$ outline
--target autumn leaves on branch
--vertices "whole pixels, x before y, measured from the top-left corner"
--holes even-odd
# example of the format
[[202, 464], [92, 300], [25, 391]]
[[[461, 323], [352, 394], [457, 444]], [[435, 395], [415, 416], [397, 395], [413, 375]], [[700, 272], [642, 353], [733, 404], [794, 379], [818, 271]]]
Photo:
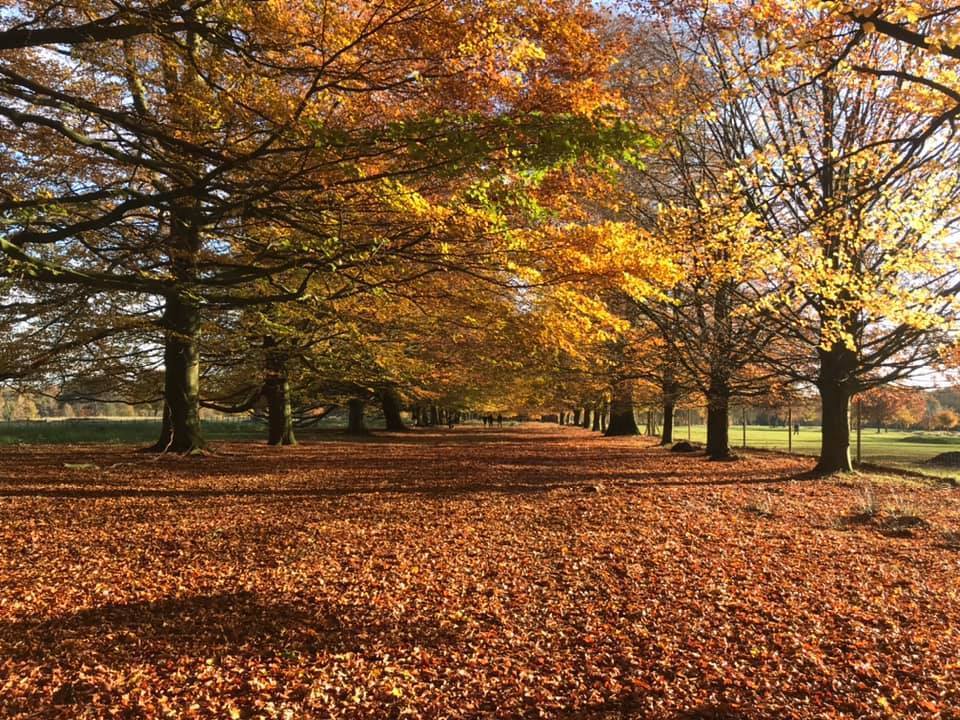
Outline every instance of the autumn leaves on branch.
[[293, 423], [352, 399], [381, 401], [396, 425], [396, 406], [427, 403], [462, 409], [575, 407], [630, 407], [645, 392], [672, 408], [684, 398], [702, 398], [708, 408], [709, 454], [725, 458], [730, 400], [812, 384], [823, 398], [823, 471], [849, 468], [847, 409], [852, 395], [902, 379], [938, 360], [956, 325], [956, 246], [950, 239], [959, 189], [952, 121], [960, 105], [954, 70], [954, 7], [937, 2], [858, 7], [829, 3], [630, 3], [598, 9], [585, 2], [209, 2], [35, 2], [8, 2], [0, 23], [0, 138], [5, 158], [0, 206], [0, 266], [6, 291], [0, 372], [9, 381], [137, 402], [164, 400], [164, 428], [155, 450], [201, 450], [200, 407], [239, 412], [267, 409], [272, 443], [293, 443]]

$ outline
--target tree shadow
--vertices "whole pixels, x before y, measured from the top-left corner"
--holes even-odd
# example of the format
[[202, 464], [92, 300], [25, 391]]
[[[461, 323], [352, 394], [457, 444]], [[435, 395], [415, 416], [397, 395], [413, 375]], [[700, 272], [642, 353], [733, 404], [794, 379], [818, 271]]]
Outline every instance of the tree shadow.
[[546, 493], [560, 489], [576, 489], [585, 484], [580, 481], [565, 483], [469, 483], [445, 485], [384, 485], [373, 487], [305, 488], [248, 488], [226, 489], [199, 488], [195, 489], [173, 488], [114, 487], [100, 488], [65, 487], [53, 488], [0, 488], [0, 497], [36, 497], [65, 499], [152, 498], [187, 499], [240, 498], [287, 499], [291, 498], [320, 499], [368, 495], [419, 495], [436, 498], [454, 498], [482, 494], [525, 495]]
[[543, 444], [554, 444], [569, 443], [575, 436], [566, 435], [563, 430], [552, 430], [535, 426], [519, 428], [484, 428], [456, 426], [452, 428], [438, 426], [424, 427], [409, 426], [405, 431], [393, 431], [374, 429], [363, 435], [350, 435], [340, 430], [323, 430], [298, 434], [298, 441], [302, 437], [302, 445], [340, 443], [367, 445], [407, 445], [456, 446], [494, 443], [498, 445], [518, 445], [529, 446], [531, 441]]
[[748, 473], [736, 473], [734, 468], [727, 472], [713, 472], [709, 475], [693, 472], [680, 467], [664, 470], [639, 470], [629, 471], [613, 470], [605, 473], [589, 472], [574, 478], [581, 483], [603, 483], [615, 487], [634, 489], [647, 491], [665, 488], [687, 488], [781, 484], [814, 479], [808, 471], [802, 471], [772, 475], [761, 475], [755, 471]]
[[[646, 488], [667, 487], [692, 487], [725, 486], [741, 486], [778, 484], [811, 479], [807, 471], [787, 475], [783, 475], [751, 478], [742, 476], [727, 478], [714, 478], [699, 480], [684, 480], [662, 481], [654, 483], [642, 483], [637, 486]], [[678, 474], [674, 473], [673, 478]]]
[[[307, 443], [295, 448], [268, 448], [264, 446], [232, 446], [214, 458], [166, 457], [132, 460], [137, 455], [128, 449], [73, 448], [8, 455], [0, 465], [0, 497], [20, 497], [90, 499], [113, 498], [175, 498], [179, 499], [236, 498], [332, 498], [356, 495], [382, 495], [401, 494], [449, 498], [483, 494], [538, 494], [596, 483], [641, 489], [775, 483], [817, 477], [808, 473], [758, 478], [755, 471], [744, 472], [733, 466], [708, 469], [704, 460], [665, 455], [663, 449], [629, 444], [603, 447], [604, 472], [596, 472], [597, 444], [554, 449], [550, 442], [567, 442], [563, 433], [538, 430], [442, 431], [385, 434], [377, 441]], [[451, 453], [448, 462], [442, 450], [451, 436], [459, 435], [466, 445], [480, 441], [476, 451]], [[660, 463], [658, 469], [642, 470], [644, 460], [655, 454]]]
[[323, 653], [364, 652], [367, 648], [397, 645], [413, 634], [421, 646], [438, 647], [457, 640], [456, 630], [435, 625], [415, 624], [369, 613], [362, 623], [342, 619], [332, 604], [314, 601], [266, 602], [250, 591], [166, 598], [154, 601], [113, 604], [84, 609], [74, 613], [42, 620], [28, 620], [0, 623], [0, 652], [11, 659], [43, 662], [55, 657], [81, 662], [95, 661], [115, 665], [129, 660], [158, 662], [183, 656], [217, 659], [223, 655], [269, 657], [314, 656]]
[[[359, 475], [370, 471], [400, 473], [404, 463], [420, 461], [423, 453], [432, 454], [444, 448], [476, 447], [479, 453], [465, 458], [471, 462], [483, 462], [482, 453], [489, 453], [492, 459], [510, 456], [520, 450], [535, 451], [540, 448], [570, 441], [567, 437], [542, 432], [512, 431], [467, 432], [419, 430], [415, 432], [385, 433], [364, 437], [337, 436], [315, 441], [305, 441], [294, 447], [270, 447], [262, 444], [234, 443], [214, 444], [212, 453], [204, 456], [187, 456], [171, 454], [144, 455], [134, 447], [85, 445], [81, 446], [51, 446], [8, 454], [0, 464], [0, 481], [4, 484], [56, 485], [95, 482], [99, 485], [119, 484], [115, 475], [122, 475], [121, 485], [134, 473], [145, 481], [161, 476], [191, 478], [197, 476], [215, 477], [307, 473], [332, 470], [345, 470]], [[573, 452], [560, 457], [543, 457], [540, 464], [571, 467], [592, 457], [589, 452]], [[448, 467], [454, 468], [465, 459], [461, 452]], [[385, 463], [385, 448], [392, 448], [391, 461]], [[337, 448], [350, 448], [347, 456], [337, 452]], [[442, 456], [438, 467], [443, 470]]]
[[[641, 720], [649, 715], [642, 697], [635, 692], [623, 696], [595, 703], [575, 710], [562, 711], [557, 715], [564, 720]], [[678, 711], [670, 716], [671, 720], [744, 720], [748, 717], [727, 704], [716, 704], [702, 705], [688, 709]]]
[[355, 496], [419, 495], [428, 498], [452, 499], [486, 495], [539, 495], [557, 491], [579, 491], [596, 484], [632, 491], [649, 492], [667, 488], [688, 488], [779, 484], [816, 478], [806, 471], [787, 475], [753, 477], [741, 475], [728, 476], [684, 477], [682, 472], [672, 470], [599, 473], [593, 472], [571, 473], [562, 480], [556, 480], [557, 473], [549, 465], [538, 471], [538, 465], [529, 465], [530, 471], [516, 474], [524, 476], [522, 480], [459, 481], [455, 476], [447, 480], [418, 481], [414, 479], [401, 481], [390, 480], [372, 481], [368, 484], [333, 479], [327, 486], [298, 486], [272, 485], [225, 487], [169, 487], [169, 478], [162, 478], [163, 486], [159, 487], [149, 484], [149, 478], [133, 483], [128, 481], [90, 478], [89, 483], [52, 478], [25, 477], [13, 481], [0, 479], [0, 498], [110, 499], [163, 499], [196, 500], [223, 498], [278, 500], [295, 498], [319, 500]]

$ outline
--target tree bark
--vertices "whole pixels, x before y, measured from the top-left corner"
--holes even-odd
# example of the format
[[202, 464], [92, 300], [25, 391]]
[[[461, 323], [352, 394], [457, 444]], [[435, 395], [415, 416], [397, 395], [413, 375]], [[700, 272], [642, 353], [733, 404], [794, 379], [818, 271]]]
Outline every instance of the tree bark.
[[817, 385], [820, 394], [822, 415], [821, 430], [821, 452], [816, 468], [819, 473], [849, 472], [853, 469], [850, 454], [849, 406], [853, 391], [853, 372], [856, 366], [856, 355], [845, 346], [837, 344], [829, 350], [820, 350], [820, 367]]
[[573, 410], [573, 420], [572, 425], [579, 426], [581, 422], [581, 409], [578, 407]]
[[201, 430], [199, 410], [199, 395], [200, 357], [199, 350], [200, 316], [198, 305], [188, 299], [173, 293], [166, 298], [165, 310], [161, 322], [165, 332], [164, 363], [164, 409], [161, 436], [148, 450], [159, 452], [193, 453], [202, 451], [205, 446]]
[[674, 401], [665, 399], [663, 405], [663, 422], [660, 445], [665, 446], [673, 443], [673, 431], [675, 407]]
[[[830, 347], [818, 349], [819, 365], [817, 384], [821, 399], [822, 420], [821, 425], [821, 450], [816, 470], [822, 474], [852, 471], [850, 452], [849, 401], [855, 389], [855, 372], [858, 362], [856, 353], [841, 342], [833, 342]], [[834, 152], [834, 131], [836, 126], [835, 109], [836, 89], [830, 82], [824, 82], [822, 86], [823, 100], [823, 130], [821, 146], [826, 158]], [[856, 331], [859, 321], [843, 304], [851, 299], [850, 291], [845, 288], [839, 292], [836, 305], [828, 299], [820, 310], [821, 317], [839, 320], [843, 329]], [[829, 162], [824, 164], [821, 175], [821, 191], [825, 205], [829, 205], [836, 192], [835, 165]], [[834, 269], [839, 269], [842, 262], [839, 250], [842, 246], [839, 237], [826, 237], [825, 257]]]
[[849, 406], [850, 395], [834, 387], [820, 390], [822, 411], [821, 450], [816, 469], [820, 473], [848, 472], [852, 470], [850, 451]]
[[605, 400], [601, 406], [601, 411], [600, 431], [605, 434], [608, 426], [608, 404]]
[[268, 444], [272, 446], [282, 445], [286, 446], [295, 445], [289, 383], [286, 365], [286, 354], [279, 349], [275, 338], [265, 336], [263, 344], [267, 349], [266, 358], [267, 376], [264, 387], [268, 405]]
[[585, 429], [590, 429], [591, 425], [591, 411], [589, 406], [584, 406], [583, 411], [581, 427]]
[[353, 435], [365, 435], [369, 433], [364, 422], [364, 413], [365, 401], [358, 398], [353, 398], [348, 401], [348, 424], [347, 433]]
[[434, 404], [430, 408], [430, 414], [429, 425], [435, 426], [439, 424], [440, 420], [439, 414], [439, 410], [438, 406]]
[[641, 434], [634, 415], [632, 392], [626, 385], [621, 385], [614, 388], [613, 397], [611, 402], [609, 423], [605, 432], [605, 436], [624, 436]]
[[601, 431], [601, 425], [602, 403], [596, 403], [593, 410], [592, 424], [591, 431], [597, 432]]
[[380, 400], [387, 430], [397, 432], [408, 430], [402, 419], [400, 401], [395, 390], [391, 387], [387, 387], [380, 391]]
[[710, 460], [725, 460], [731, 457], [729, 442], [729, 401], [730, 397], [729, 388], [724, 379], [716, 377], [710, 383], [707, 395], [707, 454]]

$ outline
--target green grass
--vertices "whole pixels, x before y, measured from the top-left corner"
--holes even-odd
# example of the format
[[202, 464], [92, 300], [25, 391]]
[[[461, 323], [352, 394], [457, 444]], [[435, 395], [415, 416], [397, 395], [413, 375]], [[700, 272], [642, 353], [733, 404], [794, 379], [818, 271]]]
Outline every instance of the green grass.
[[[160, 421], [153, 418], [128, 418], [120, 419], [98, 418], [76, 418], [29, 421], [0, 422], [0, 446], [21, 444], [46, 445], [99, 443], [112, 444], [149, 445], [156, 441], [160, 432]], [[265, 423], [255, 420], [239, 419], [234, 421], [213, 421], [207, 420], [202, 422], [204, 437], [209, 441], [266, 441], [267, 429]], [[338, 410], [331, 413], [315, 426], [295, 430], [296, 436], [303, 438], [320, 437], [332, 430], [346, 428], [346, 410]], [[370, 430], [384, 429], [383, 417], [371, 412], [365, 422]]]
[[[0, 445], [29, 444], [43, 445], [54, 444], [107, 443], [116, 444], [137, 444], [148, 445], [156, 440], [160, 432], [160, 421], [153, 419], [110, 420], [106, 419], [69, 419], [48, 422], [42, 421], [0, 422]], [[249, 421], [203, 421], [203, 429], [208, 440], [239, 440], [265, 437], [266, 430], [262, 424]]]
[[[937, 469], [924, 464], [929, 459], [943, 452], [955, 450], [960, 451], [960, 434], [911, 432], [890, 430], [878, 433], [875, 428], [864, 428], [862, 435], [861, 458], [866, 462], [898, 466], [921, 470], [926, 473], [956, 475], [956, 471]], [[790, 435], [785, 427], [773, 428], [763, 426], [746, 426], [746, 443], [748, 447], [781, 450], [786, 450], [791, 439], [793, 452], [808, 455], [818, 455], [820, 446], [820, 427], [801, 427], [799, 435]], [[743, 445], [742, 426], [737, 425], [730, 428], [730, 442], [734, 449]], [[693, 441], [705, 443], [706, 430], [704, 425], [693, 425], [689, 436]], [[676, 427], [674, 435], [677, 440], [688, 438], [687, 426], [681, 424]], [[856, 432], [851, 435], [851, 456], [856, 456]]]

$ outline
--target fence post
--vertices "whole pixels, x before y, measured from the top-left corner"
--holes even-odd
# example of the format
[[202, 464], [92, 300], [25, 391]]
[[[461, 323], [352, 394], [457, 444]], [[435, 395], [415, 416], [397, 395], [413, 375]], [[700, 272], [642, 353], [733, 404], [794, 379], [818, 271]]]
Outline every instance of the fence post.
[[788, 434], [788, 452], [792, 454], [792, 440], [794, 429], [793, 431], [792, 410], [792, 406], [788, 406], [788, 420], [787, 424]]

